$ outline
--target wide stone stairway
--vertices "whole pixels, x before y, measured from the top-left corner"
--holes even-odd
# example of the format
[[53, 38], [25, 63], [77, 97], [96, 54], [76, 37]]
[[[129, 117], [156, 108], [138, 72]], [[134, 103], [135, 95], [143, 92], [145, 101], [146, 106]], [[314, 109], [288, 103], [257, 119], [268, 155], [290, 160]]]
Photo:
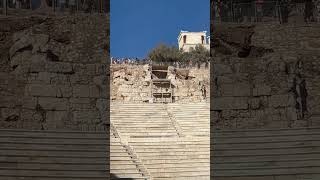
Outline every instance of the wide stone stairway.
[[231, 130], [216, 130], [211, 137], [212, 152], [211, 167], [213, 171], [211, 173], [212, 178], [216, 180], [320, 180], [320, 127], [314, 128], [273, 129]]
[[0, 180], [58, 180], [62, 179], [71, 180], [102, 180], [109, 179], [108, 168], [109, 170], [109, 147], [108, 149], [109, 139], [106, 132], [84, 132], [52, 131], [20, 130], [0, 129]]
[[[189, 106], [185, 104], [186, 108], [178, 109], [179, 105], [159, 104], [140, 104], [118, 103], [111, 103], [111, 122], [112, 126], [110, 135], [111, 137], [111, 173], [120, 178], [124, 177], [132, 179], [162, 179], [167, 180], [182, 179], [201, 180], [203, 179], [210, 180], [210, 152], [209, 133], [196, 134], [188, 131], [192, 122], [189, 117], [191, 114], [197, 116], [192, 116], [195, 124], [194, 129], [200, 128], [205, 126], [205, 122], [209, 122], [209, 108], [209, 104], [202, 104], [196, 105], [197, 108], [193, 109]], [[114, 156], [121, 156], [121, 160], [126, 160], [123, 164], [127, 165], [131, 163], [136, 164], [136, 168], [120, 171], [116, 171], [117, 168], [125, 169], [127, 167], [119, 164], [113, 165], [116, 163]], [[127, 153], [117, 154], [116, 148], [120, 143]], [[178, 114], [179, 122], [175, 118], [176, 112], [185, 112], [185, 122], [182, 114]], [[196, 124], [198, 121], [203, 123]], [[209, 123], [207, 128], [209, 130]]]
[[132, 137], [130, 138], [139, 137], [173, 137], [178, 135], [171, 121], [168, 117], [167, 111], [165, 111], [162, 104], [130, 104], [116, 103], [112, 103], [111, 108], [111, 113], [110, 117], [111, 121], [119, 133], [124, 137]]
[[181, 129], [183, 135], [192, 136], [210, 136], [210, 108], [209, 103], [195, 103], [181, 104], [177, 104], [173, 103], [175, 104], [168, 104], [168, 108], [170, 113], [176, 122], [180, 125]]

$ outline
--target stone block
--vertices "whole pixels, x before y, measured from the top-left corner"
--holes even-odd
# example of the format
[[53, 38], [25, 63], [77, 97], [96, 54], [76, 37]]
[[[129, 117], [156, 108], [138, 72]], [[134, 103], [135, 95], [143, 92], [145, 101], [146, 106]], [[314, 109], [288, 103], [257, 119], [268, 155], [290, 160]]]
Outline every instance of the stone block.
[[46, 52], [47, 48], [48, 48], [47, 44], [49, 40], [49, 36], [45, 34], [33, 34], [32, 37], [33, 35], [32, 42], [33, 48], [32, 52], [34, 53], [39, 52]]
[[105, 64], [96, 64], [96, 73], [97, 75], [101, 75], [106, 76], [109, 71], [109, 69], [108, 65], [104, 63]]
[[18, 40], [13, 44], [9, 50], [9, 53], [10, 57], [13, 57], [17, 51], [19, 51], [21, 49], [25, 49], [29, 47], [30, 47], [30, 51], [31, 49], [32, 51], [31, 40], [30, 36], [20, 36], [22, 37], [16, 39]]
[[90, 86], [86, 85], [77, 85], [73, 86], [73, 97], [90, 97]]
[[248, 98], [244, 97], [216, 97], [218, 98], [213, 98], [213, 103], [212, 101], [213, 108], [211, 109], [216, 110], [222, 110], [243, 109], [248, 109]]
[[73, 64], [73, 69], [75, 73], [83, 75], [91, 75], [89, 76], [93, 75], [92, 76], [96, 74], [96, 64]]
[[71, 63], [59, 62], [48, 62], [46, 65], [48, 72], [63, 73], [70, 74], [74, 73], [73, 72], [72, 64]]
[[220, 92], [221, 96], [233, 96], [234, 89], [233, 88], [233, 84], [221, 84], [220, 87]]
[[99, 111], [74, 111], [73, 114], [73, 122], [78, 123], [76, 122], [81, 123], [88, 123], [92, 122], [96, 120], [101, 120], [100, 117], [101, 119]]
[[94, 84], [97, 85], [106, 85], [107, 83], [106, 75], [103, 75], [99, 76], [95, 76], [93, 79]]
[[95, 109], [95, 101], [97, 100], [90, 98], [70, 98], [70, 106], [72, 110], [82, 110]]
[[0, 72], [0, 85], [8, 85], [10, 78], [11, 80], [11, 75], [7, 72]]
[[108, 110], [107, 103], [106, 99], [99, 98], [101, 99], [97, 99], [96, 103], [96, 107], [100, 112], [105, 111], [107, 111]]
[[0, 113], [0, 117], [3, 119], [8, 122], [11, 122], [20, 120], [21, 116], [20, 115], [20, 109], [14, 108], [2, 108]]
[[85, 85], [86, 84], [90, 84], [92, 80], [91, 78], [93, 77], [89, 76], [84, 76], [80, 74], [75, 74], [71, 76], [70, 79], [71, 84], [81, 84]]
[[[97, 85], [93, 85], [89, 86], [89, 88], [90, 96], [88, 97], [97, 97], [95, 98], [101, 97], [102, 93], [103, 92], [102, 87], [96, 86]], [[105, 95], [105, 90], [104, 93]]]
[[88, 75], [95, 75], [96, 73], [96, 64], [86, 64], [85, 67], [85, 69]]
[[217, 76], [217, 78], [216, 82], [218, 85], [223, 84], [229, 84], [234, 83], [234, 81], [232, 77], [222, 76]]
[[46, 59], [46, 55], [40, 54], [36, 54], [32, 56], [30, 62], [28, 70], [30, 72], [45, 72], [46, 70], [46, 63], [47, 63]]
[[68, 99], [66, 98], [61, 98], [45, 97], [39, 97], [38, 102], [40, 105], [44, 110], [67, 110], [68, 108]]
[[320, 114], [316, 114], [318, 115], [314, 115], [309, 118], [309, 120], [311, 124], [311, 126], [316, 127], [318, 126], [319, 128], [320, 124]]
[[263, 95], [267, 96], [271, 95], [271, 87], [266, 85], [261, 84], [257, 84], [256, 84], [254, 89], [253, 87], [253, 96], [265, 96]]
[[70, 117], [68, 111], [47, 111], [46, 114], [46, 119], [44, 127], [45, 125], [46, 129], [52, 130], [50, 129], [64, 129], [65, 127], [65, 123], [70, 120]]
[[244, 83], [236, 83], [238, 84], [234, 84], [233, 87], [233, 96], [250, 96], [250, 84]]
[[257, 109], [261, 108], [262, 103], [261, 102], [260, 98], [252, 98], [249, 100], [250, 104], [250, 108], [253, 109]]
[[232, 73], [232, 70], [230, 66], [222, 64], [214, 64], [213, 67], [213, 72], [215, 75], [219, 75], [228, 74]]
[[13, 56], [10, 60], [10, 66], [13, 68], [22, 64], [30, 60], [32, 56], [32, 55], [31, 51], [25, 51], [17, 53], [16, 52], [15, 56]]
[[0, 99], [0, 108], [11, 108], [15, 107], [16, 104], [18, 100], [18, 97], [14, 96], [2, 96], [1, 94]]
[[25, 90], [26, 90], [26, 94], [33, 96], [37, 96], [50, 97], [56, 97], [57, 91], [56, 87], [53, 85], [34, 84], [28, 84], [30, 85], [26, 85]]
[[63, 84], [70, 84], [70, 78], [69, 78], [70, 76], [66, 74], [56, 74], [50, 78], [50, 84], [56, 84], [54, 85]]
[[52, 78], [55, 74], [47, 72], [39, 72], [38, 75], [37, 80], [38, 80], [43, 83], [48, 84], [50, 84], [51, 76]]
[[22, 104], [22, 108], [27, 109], [33, 109], [33, 111], [36, 107], [37, 103], [37, 98], [35, 97], [30, 97], [26, 96], [24, 97], [23, 97], [20, 99], [21, 103], [19, 104]]
[[289, 101], [289, 95], [272, 95], [269, 100], [269, 102], [271, 106], [276, 108], [279, 107], [286, 107], [290, 106]]
[[59, 97], [71, 97], [73, 92], [72, 89], [72, 87], [67, 85], [56, 85], [57, 92], [56, 96]]

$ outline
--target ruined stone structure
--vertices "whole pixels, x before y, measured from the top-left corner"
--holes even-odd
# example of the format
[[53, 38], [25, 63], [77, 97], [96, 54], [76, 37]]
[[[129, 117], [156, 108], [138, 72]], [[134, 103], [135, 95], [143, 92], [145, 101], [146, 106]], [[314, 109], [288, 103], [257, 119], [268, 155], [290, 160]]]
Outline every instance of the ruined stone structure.
[[264, 24], [266, 25], [246, 26], [221, 25], [214, 28], [214, 38], [215, 44], [211, 53], [215, 55], [212, 66], [213, 72], [211, 79], [212, 85], [212, 100], [211, 109], [213, 127], [226, 129], [261, 128], [309, 127], [319, 125], [320, 120], [319, 91], [319, 75], [320, 25], [305, 26], [299, 25], [288, 25], [284, 26], [272, 24]]
[[105, 32], [108, 22], [105, 15], [76, 14], [68, 17], [57, 14], [52, 16], [33, 15], [31, 16], [17, 10], [15, 16], [0, 16], [0, 145], [0, 179], [24, 179], [28, 180], [77, 179], [89, 180], [94, 179], [109, 179], [109, 146], [109, 127], [107, 107], [109, 107], [107, 99], [109, 95], [107, 89], [108, 66], [106, 62], [108, 58], [107, 45], [108, 34]]
[[181, 49], [185, 52], [189, 52], [190, 50], [190, 49], [194, 48], [198, 45], [202, 45], [204, 47], [209, 51], [210, 49], [210, 38], [206, 36], [206, 31], [200, 32], [195, 32], [181, 31], [178, 37], [178, 43], [179, 49]]
[[106, 61], [108, 55], [104, 49], [106, 47], [106, 33], [100, 29], [106, 29], [106, 19], [103, 15], [99, 16], [84, 15], [80, 15], [70, 17], [58, 16], [53, 16], [1, 17], [0, 20], [1, 25], [0, 30], [0, 61], [1, 65], [0, 70], [0, 128], [14, 128], [24, 129], [51, 130], [62, 129], [92, 131], [104, 131], [107, 121], [106, 115], [107, 105], [107, 73], [108, 67]]
[[221, 24], [212, 26], [212, 39], [214, 43], [211, 49], [211, 54], [213, 55], [211, 81], [211, 138], [211, 158], [212, 178], [218, 180], [260, 180], [298, 180], [305, 179], [316, 180], [320, 178], [320, 163], [318, 158], [320, 137], [318, 134], [319, 130], [320, 114], [319, 82], [320, 76], [319, 60], [320, 56], [320, 26], [315, 24], [290, 24], [286, 25], [270, 24], [244, 25]]
[[[153, 97], [151, 89], [152, 87], [152, 68], [148, 64], [143, 66], [141, 65], [133, 65], [117, 64], [111, 66], [111, 99], [114, 101], [139, 102], [153, 102]], [[185, 69], [168, 66], [166, 77], [172, 85], [172, 102], [195, 102], [209, 101], [210, 96], [209, 73], [209, 68], [200, 67], [200, 69], [196, 68]], [[168, 102], [171, 102], [169, 99]]]

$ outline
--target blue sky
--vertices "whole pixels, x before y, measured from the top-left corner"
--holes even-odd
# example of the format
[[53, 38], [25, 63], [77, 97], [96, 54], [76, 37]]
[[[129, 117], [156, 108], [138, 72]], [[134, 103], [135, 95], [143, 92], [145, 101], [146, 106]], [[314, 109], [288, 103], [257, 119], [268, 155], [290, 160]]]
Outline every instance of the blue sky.
[[177, 40], [180, 30], [191, 31], [202, 31], [206, 30], [208, 36], [210, 29], [210, 0], [111, 0], [110, 25], [110, 49], [112, 57], [135, 57], [142, 58], [146, 57], [149, 51], [160, 43], [177, 46]]

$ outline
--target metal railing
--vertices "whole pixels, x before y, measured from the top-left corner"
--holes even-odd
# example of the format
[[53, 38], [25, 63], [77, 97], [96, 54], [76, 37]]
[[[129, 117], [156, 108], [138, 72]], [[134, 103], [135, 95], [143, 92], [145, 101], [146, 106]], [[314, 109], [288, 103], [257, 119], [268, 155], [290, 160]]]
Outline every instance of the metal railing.
[[126, 63], [123, 61], [116, 63], [112, 62], [111, 64], [123, 64], [140, 65], [148, 64], [157, 65], [161, 65], [172, 66], [178, 68], [203, 68], [208, 69], [210, 66], [210, 62], [209, 60], [205, 62], [197, 62], [193, 61], [185, 62], [161, 62], [146, 60], [137, 60], [130, 62]]
[[100, 13], [104, 14], [109, 12], [109, 5], [106, 0], [0, 0], [0, 9], [2, 13], [6, 15], [10, 14], [10, 11], [15, 11], [22, 10], [26, 11], [28, 10], [32, 12], [39, 9], [44, 8], [45, 8], [50, 11], [56, 13], [63, 13], [67, 12], [74, 13], [80, 12], [83, 13]]
[[[213, 5], [213, 18], [216, 23], [226, 22], [239, 23], [261, 23], [265, 22], [284, 23], [288, 21], [289, 16], [304, 17], [306, 12], [305, 7], [305, 3], [287, 3], [289, 4], [280, 3], [277, 1], [265, 1], [267, 2], [258, 3], [254, 2], [250, 3], [233, 3], [231, 2], [227, 4], [217, 4], [217, 3]], [[314, 8], [313, 9], [313, 16], [320, 16], [316, 4], [313, 4]], [[315, 21], [320, 18], [314, 17]]]

